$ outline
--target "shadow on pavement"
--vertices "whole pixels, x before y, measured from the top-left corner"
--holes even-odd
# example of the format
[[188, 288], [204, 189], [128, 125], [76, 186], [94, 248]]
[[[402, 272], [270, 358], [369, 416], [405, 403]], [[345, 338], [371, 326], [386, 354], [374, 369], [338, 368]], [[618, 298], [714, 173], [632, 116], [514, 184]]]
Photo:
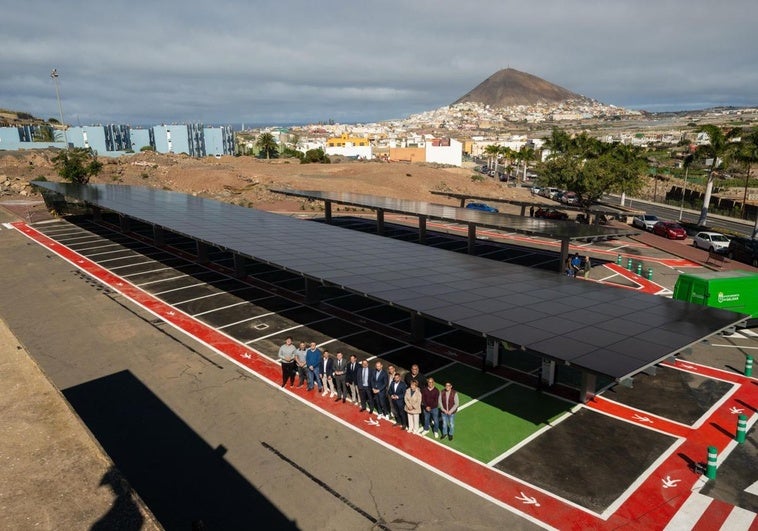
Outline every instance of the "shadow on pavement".
[[[290, 521], [223, 458], [224, 448], [213, 449], [129, 371], [123, 371], [66, 389], [64, 395], [111, 458], [119, 470], [166, 529], [234, 529], [248, 528], [256, 522], [267, 522], [272, 529], [296, 529], [295, 524]], [[108, 512], [96, 525], [119, 516]], [[134, 529], [133, 527], [116, 525], [113, 529]], [[117, 503], [122, 497], [116, 491]]]

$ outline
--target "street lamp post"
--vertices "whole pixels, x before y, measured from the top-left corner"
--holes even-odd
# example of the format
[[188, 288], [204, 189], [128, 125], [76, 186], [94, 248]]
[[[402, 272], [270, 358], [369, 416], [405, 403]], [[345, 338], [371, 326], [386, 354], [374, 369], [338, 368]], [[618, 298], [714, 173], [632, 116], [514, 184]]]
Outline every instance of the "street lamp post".
[[50, 77], [54, 80], [56, 92], [56, 96], [59, 109], [60, 121], [64, 134], [64, 141], [67, 149], [69, 148], [67, 138], [66, 128], [63, 117], [62, 106], [59, 91], [58, 79], [59, 75], [55, 67], [51, 72]]

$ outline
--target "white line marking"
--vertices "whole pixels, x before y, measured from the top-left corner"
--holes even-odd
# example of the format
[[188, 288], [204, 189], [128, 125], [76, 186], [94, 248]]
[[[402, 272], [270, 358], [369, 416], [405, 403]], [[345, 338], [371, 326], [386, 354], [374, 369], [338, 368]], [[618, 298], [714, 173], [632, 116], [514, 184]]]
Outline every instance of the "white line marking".
[[695, 525], [711, 503], [713, 499], [697, 493], [692, 493], [680, 508], [664, 529], [664, 531], [671, 531], [689, 529], [693, 529]]
[[749, 531], [756, 519], [756, 513], [735, 506], [723, 523], [720, 529], [724, 531]]
[[186, 274], [182, 274], [175, 277], [153, 281], [147, 282], [140, 284], [134, 284], [138, 287], [140, 287], [152, 284], [174, 280], [185, 277], [189, 277], [191, 275]]
[[721, 344], [712, 344], [710, 345], [714, 347], [729, 348], [752, 349], [758, 349], [758, 347], [748, 346], [733, 345]]
[[458, 362], [454, 361], [453, 361], [436, 369], [427, 372], [426, 375], [428, 376], [436, 373], [452, 366], [456, 364]]
[[[121, 276], [124, 278], [128, 278], [132, 276], [142, 275], [147, 274], [158, 272], [159, 271], [172, 270], [176, 269], [174, 267], [170, 267], [166, 266], [168, 267], [164, 267], [128, 274]], [[112, 269], [117, 269], [125, 267], [130, 267], [136, 265], [142, 265], [140, 264], [129, 264], [129, 265], [113, 267], [108, 269], [114, 270]], [[151, 262], [142, 262], [144, 263], [149, 263]]]
[[275, 312], [269, 312], [263, 314], [250, 317], [239, 321], [216, 327], [217, 329], [221, 330], [221, 329], [244, 323], [250, 321], [275, 314]]
[[[218, 311], [226, 309], [245, 304], [252, 304], [250, 301], [244, 300], [242, 301], [225, 306], [208, 310], [192, 315], [193, 317], [197, 317]], [[223, 292], [218, 294], [214, 294], [213, 296], [223, 294]]]
[[[220, 295], [233, 293], [247, 288], [243, 287], [241, 288], [237, 288], [232, 290], [224, 291], [220, 291], [217, 293], [213, 293], [181, 301], [174, 303], [175, 307], [176, 306], [203, 299]], [[242, 301], [245, 302], [250, 302], [248, 301]]]
[[480, 401], [484, 398], [493, 394], [511, 385], [514, 382], [508, 382], [504, 384], [493, 389], [488, 392], [481, 395], [462, 405], [458, 408], [458, 412]]
[[[113, 270], [130, 267], [136, 266], [140, 265], [151, 264], [159, 265], [161, 263], [151, 259], [142, 262], [138, 262], [119, 266], [108, 267], [109, 270]], [[140, 255], [136, 255], [134, 256], [128, 256], [120, 258], [112, 259], [107, 259], [107, 261], [122, 259], [136, 258]], [[99, 265], [100, 264], [105, 261], [98, 261]], [[145, 272], [150, 272], [154, 270], [145, 271]]]
[[153, 295], [156, 296], [164, 294], [194, 287], [203, 286], [209, 284], [205, 282], [198, 282], [198, 283], [167, 290], [166, 290], [159, 292], [154, 293]]

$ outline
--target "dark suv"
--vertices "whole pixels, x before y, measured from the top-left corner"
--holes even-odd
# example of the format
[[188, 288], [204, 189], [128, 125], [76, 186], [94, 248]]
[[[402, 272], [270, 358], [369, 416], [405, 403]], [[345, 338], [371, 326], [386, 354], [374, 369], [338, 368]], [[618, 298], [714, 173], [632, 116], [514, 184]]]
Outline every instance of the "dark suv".
[[727, 252], [728, 258], [737, 260], [751, 265], [754, 267], [758, 267], [758, 240], [745, 237], [735, 237], [730, 240], [730, 243]]

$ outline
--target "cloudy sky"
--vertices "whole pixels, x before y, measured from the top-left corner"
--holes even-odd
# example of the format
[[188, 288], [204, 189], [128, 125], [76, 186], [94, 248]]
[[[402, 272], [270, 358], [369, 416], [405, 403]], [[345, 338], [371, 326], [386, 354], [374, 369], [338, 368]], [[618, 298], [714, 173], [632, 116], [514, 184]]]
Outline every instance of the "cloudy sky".
[[720, 105], [758, 106], [758, 1], [668, 0], [542, 0], [537, 2], [498, 0], [262, 1], [133, 0], [129, 2], [78, 0], [0, 0], [0, 108], [24, 111], [45, 119], [59, 116], [51, 70], [57, 68], [64, 119], [70, 124], [117, 123], [146, 124], [177, 122], [280, 124], [333, 120], [346, 123], [400, 118], [449, 104], [500, 69], [510, 66], [605, 103], [652, 111], [703, 108]]

